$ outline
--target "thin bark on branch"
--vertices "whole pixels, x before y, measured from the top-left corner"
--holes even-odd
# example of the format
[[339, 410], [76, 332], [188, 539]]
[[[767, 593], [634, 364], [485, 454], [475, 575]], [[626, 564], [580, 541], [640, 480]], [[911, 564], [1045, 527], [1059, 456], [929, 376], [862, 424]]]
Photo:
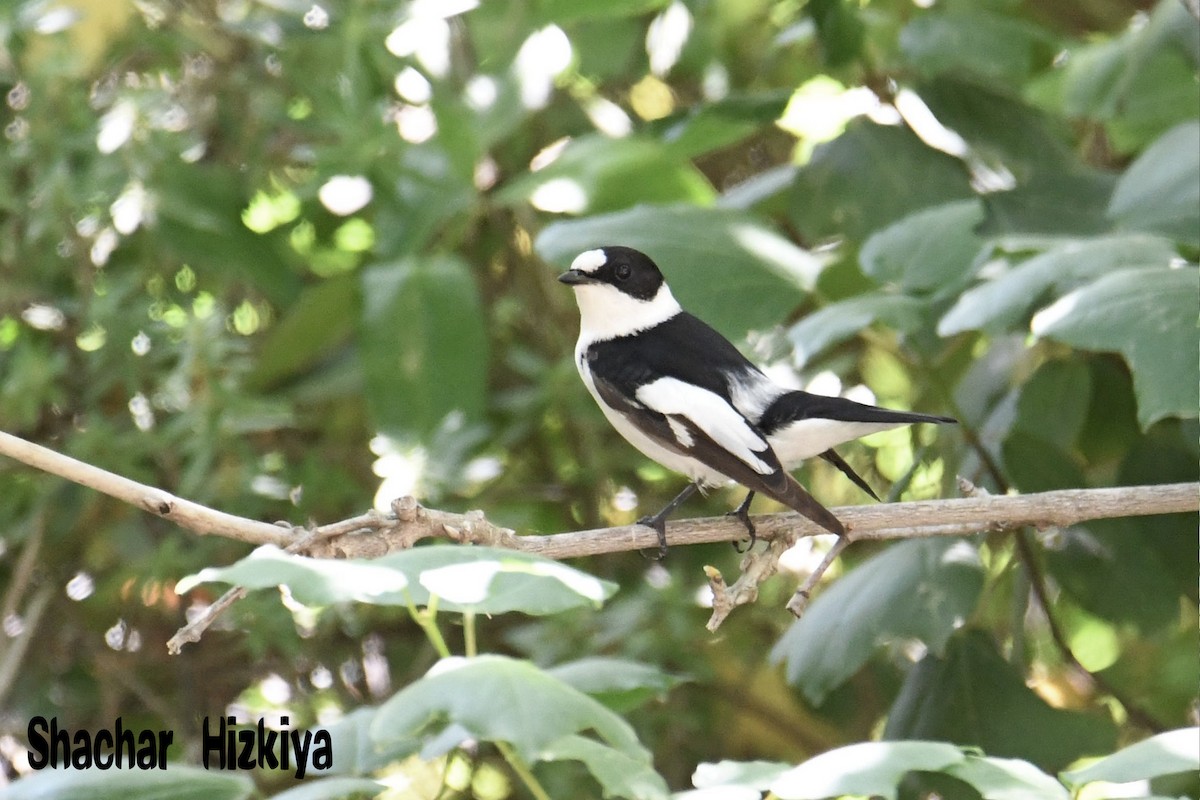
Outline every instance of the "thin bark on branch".
[[[507, 547], [559, 560], [657, 547], [657, 534], [647, 526], [630, 525], [549, 535], [523, 535], [489, 522], [479, 510], [462, 514], [424, 508], [409, 496], [394, 501], [390, 516], [375, 511], [312, 529], [289, 528], [234, 516], [182, 499], [0, 432], [0, 454], [103, 492], [201, 534], [216, 534], [256, 544], [269, 543], [319, 558], [369, 558], [412, 546], [423, 538], [447, 538], [457, 542]], [[1167, 485], [1065, 490], [1026, 495], [1005, 495], [834, 508], [833, 512], [845, 525], [849, 541], [969, 535], [977, 532], [1066, 526], [1094, 519], [1200, 511], [1200, 482]], [[714, 630], [734, 607], [754, 600], [758, 585], [776, 571], [779, 556], [800, 537], [827, 533], [814, 523], [791, 512], [755, 516], [758, 538], [768, 543], [765, 550], [752, 551], [743, 558], [741, 578], [729, 586], [714, 568], [706, 570], [714, 592], [714, 612], [708, 626]], [[672, 521], [665, 532], [669, 546], [738, 540], [746, 530], [739, 521], [726, 517]], [[216, 614], [198, 628], [187, 626], [172, 642], [194, 641]], [[793, 606], [802, 607], [803, 601], [794, 599]]]
[[221, 512], [175, 496], [165, 491], [139, 483], [4, 432], [0, 430], [0, 454], [113, 497], [169, 520], [182, 527], [202, 535], [213, 534], [257, 544], [270, 543], [285, 546], [290, 539], [286, 528]]

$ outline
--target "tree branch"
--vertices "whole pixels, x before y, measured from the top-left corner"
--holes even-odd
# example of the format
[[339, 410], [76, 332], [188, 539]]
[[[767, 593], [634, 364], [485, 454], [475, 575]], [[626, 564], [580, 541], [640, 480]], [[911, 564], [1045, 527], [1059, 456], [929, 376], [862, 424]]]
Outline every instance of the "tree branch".
[[136, 482], [4, 432], [0, 430], [0, 454], [113, 497], [169, 520], [180, 526], [202, 535], [214, 534], [255, 544], [270, 543], [285, 546], [290, 539], [288, 529], [267, 523], [247, 519], [222, 512], [176, 497], [165, 491]]
[[[256, 544], [270, 543], [320, 558], [369, 558], [410, 547], [423, 538], [448, 538], [457, 542], [507, 547], [559, 560], [657, 547], [656, 532], [639, 524], [548, 535], [521, 535], [487, 521], [481, 511], [454, 513], [421, 507], [413, 497], [403, 497], [393, 503], [391, 516], [376, 511], [311, 529], [294, 529], [246, 519], [204, 507], [0, 432], [0, 454], [90, 487], [172, 521], [196, 533], [221, 535]], [[1028, 495], [1005, 495], [834, 508], [833, 512], [843, 523], [850, 541], [969, 535], [976, 532], [1066, 526], [1094, 519], [1200, 511], [1200, 482], [1164, 485], [1054, 491]], [[756, 516], [758, 538], [769, 543], [765, 550], [751, 551], [741, 561], [742, 576], [729, 586], [714, 568], [706, 569], [714, 592], [714, 611], [708, 627], [714, 630], [734, 607], [755, 600], [758, 585], [776, 571], [779, 556], [800, 537], [827, 533], [813, 522], [791, 512]], [[740, 540], [745, 530], [740, 521], [723, 516], [671, 522], [666, 533], [669, 546]]]

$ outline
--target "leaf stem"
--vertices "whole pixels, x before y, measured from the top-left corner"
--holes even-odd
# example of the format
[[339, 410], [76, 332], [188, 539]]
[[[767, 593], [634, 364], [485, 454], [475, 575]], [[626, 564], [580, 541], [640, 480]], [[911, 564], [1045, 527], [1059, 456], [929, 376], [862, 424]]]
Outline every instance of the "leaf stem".
[[551, 800], [550, 796], [533, 774], [532, 769], [516, 751], [508, 743], [501, 741], [494, 741], [495, 745], [510, 767], [523, 783], [536, 800]]
[[473, 657], [477, 655], [477, 646], [475, 624], [475, 613], [473, 609], [464, 609], [463, 614], [464, 636], [464, 649], [466, 657]]

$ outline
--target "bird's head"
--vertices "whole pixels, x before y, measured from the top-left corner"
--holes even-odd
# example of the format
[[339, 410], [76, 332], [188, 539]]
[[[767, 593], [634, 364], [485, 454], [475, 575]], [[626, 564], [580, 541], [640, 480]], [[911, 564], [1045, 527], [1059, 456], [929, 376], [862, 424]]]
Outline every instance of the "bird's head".
[[574, 259], [570, 268], [559, 276], [559, 280], [574, 289], [581, 316], [581, 331], [591, 334], [592, 339], [605, 339], [628, 335], [660, 323], [679, 313], [680, 309], [656, 264], [645, 254], [635, 249], [619, 246], [606, 246], [583, 252]]

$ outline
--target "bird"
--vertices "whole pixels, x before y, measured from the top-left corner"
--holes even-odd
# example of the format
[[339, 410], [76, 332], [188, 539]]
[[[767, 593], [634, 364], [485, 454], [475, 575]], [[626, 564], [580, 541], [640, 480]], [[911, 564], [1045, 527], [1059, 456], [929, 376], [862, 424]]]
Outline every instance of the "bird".
[[642, 454], [689, 479], [689, 484], [658, 513], [637, 520], [657, 531], [659, 559], [667, 554], [666, 519], [695, 492], [735, 482], [750, 490], [742, 505], [728, 513], [743, 522], [753, 547], [756, 532], [748, 512], [752, 498], [759, 493], [791, 508], [841, 538], [846, 532], [842, 522], [803, 488], [789, 472], [813, 456], [828, 461], [878, 501], [870, 486], [832, 448], [865, 435], [913, 423], [955, 423], [952, 417], [887, 409], [846, 399], [787, 389], [774, 382], [720, 333], [679, 306], [655, 261], [641, 251], [625, 246], [603, 246], [581, 252], [557, 279], [573, 289], [580, 314], [580, 329], [573, 356], [581, 379], [611, 425]]

